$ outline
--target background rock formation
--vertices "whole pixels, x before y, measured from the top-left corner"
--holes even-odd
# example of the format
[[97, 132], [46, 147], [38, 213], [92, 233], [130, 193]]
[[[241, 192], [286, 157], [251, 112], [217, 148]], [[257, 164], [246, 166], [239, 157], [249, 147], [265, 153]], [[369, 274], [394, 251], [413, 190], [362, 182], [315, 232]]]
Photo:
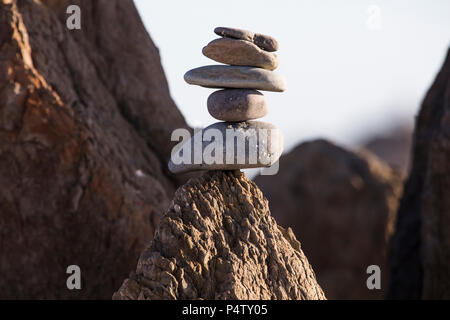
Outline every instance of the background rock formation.
[[[139, 254], [150, 239], [160, 214], [166, 210], [177, 183], [165, 170], [170, 150], [170, 134], [174, 128], [186, 127], [184, 120], [170, 97], [166, 80], [161, 67], [158, 51], [149, 37], [131, 0], [62, 1], [0, 0], [0, 298], [109, 298], [136, 263]], [[72, 264], [80, 265], [82, 273], [82, 290], [66, 290], [66, 267]], [[66, 9], [69, 4], [78, 4], [82, 9], [81, 30], [67, 30], [66, 25]]]
[[[383, 298], [387, 285], [387, 242], [392, 232], [401, 188], [401, 176], [369, 153], [358, 155], [344, 149], [324, 140], [318, 140], [301, 144], [286, 155], [281, 157], [279, 174], [272, 176], [257, 176], [255, 182], [268, 199], [272, 214], [280, 225], [292, 227], [317, 275], [317, 279], [329, 299], [364, 299]], [[368, 290], [366, 284], [367, 277], [366, 268], [371, 264], [380, 265], [382, 277], [382, 290]]]
[[162, 218], [151, 245], [142, 255], [139, 261], [136, 272], [130, 279], [125, 280], [122, 286], [114, 296], [115, 299], [307, 299], [325, 299], [324, 295], [317, 282], [310, 266], [291, 230], [279, 227], [270, 215], [267, 201], [255, 184], [247, 179], [244, 173], [237, 171], [210, 171], [195, 179], [191, 180], [177, 191], [169, 210]]
[[368, 150], [375, 154], [378, 157], [383, 160], [390, 166], [396, 170], [399, 171], [406, 177], [408, 173], [409, 168], [412, 140], [412, 126], [405, 124], [393, 128], [390, 132], [373, 136], [363, 143], [363, 148]]
[[406, 183], [398, 214], [397, 230], [393, 238], [390, 256], [390, 264], [391, 278], [388, 297], [394, 299], [416, 299], [421, 298], [430, 299], [450, 299], [450, 50], [443, 66], [425, 98], [416, 121], [413, 143], [412, 162], [411, 172]]

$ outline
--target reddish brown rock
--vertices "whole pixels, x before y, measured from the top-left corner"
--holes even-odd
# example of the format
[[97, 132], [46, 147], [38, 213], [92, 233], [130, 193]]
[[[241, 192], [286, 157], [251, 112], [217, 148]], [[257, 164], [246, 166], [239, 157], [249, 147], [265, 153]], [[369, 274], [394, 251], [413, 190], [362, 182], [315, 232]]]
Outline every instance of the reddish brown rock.
[[259, 67], [264, 69], [273, 70], [278, 67], [278, 58], [275, 54], [262, 50], [252, 43], [247, 41], [225, 38], [212, 40], [206, 47], [203, 48], [202, 52], [205, 56], [218, 62], [232, 65], [249, 66]]
[[135, 274], [126, 280], [114, 296], [115, 299], [283, 299], [325, 299], [323, 292], [317, 283], [312, 269], [292, 231], [278, 226], [270, 214], [267, 201], [255, 184], [247, 179], [244, 173], [237, 171], [211, 171], [191, 180], [177, 191], [168, 212], [162, 218], [151, 245], [145, 250], [140, 259]]
[[[401, 188], [401, 176], [370, 154], [356, 154], [323, 140], [317, 140], [299, 145], [286, 155], [281, 156], [279, 174], [272, 176], [257, 176], [255, 182], [268, 199], [272, 214], [280, 225], [292, 228], [316, 273], [318, 281], [329, 299], [382, 299], [387, 288], [387, 256], [388, 240], [392, 232]], [[366, 283], [368, 276], [366, 270], [369, 265], [378, 265], [381, 269], [381, 290], [368, 290]]]
[[[170, 151], [170, 133], [175, 128], [187, 126], [170, 97], [157, 49], [148, 36], [132, 1], [30, 1], [0, 0], [0, 289], [0, 298], [109, 298], [136, 263], [139, 254], [151, 238], [160, 215], [166, 210], [176, 185], [166, 166]], [[69, 291], [66, 287], [66, 268], [73, 264], [81, 266], [82, 290]], [[68, 4], [78, 4], [82, 11], [81, 30], [68, 30], [66, 26]]]
[[410, 174], [405, 184], [405, 188], [398, 214], [398, 220], [395, 234], [393, 238], [390, 256], [390, 282], [388, 298], [395, 299], [450, 299], [450, 147], [450, 50], [446, 60], [425, 98], [416, 121], [413, 139], [412, 158], [412, 164]]

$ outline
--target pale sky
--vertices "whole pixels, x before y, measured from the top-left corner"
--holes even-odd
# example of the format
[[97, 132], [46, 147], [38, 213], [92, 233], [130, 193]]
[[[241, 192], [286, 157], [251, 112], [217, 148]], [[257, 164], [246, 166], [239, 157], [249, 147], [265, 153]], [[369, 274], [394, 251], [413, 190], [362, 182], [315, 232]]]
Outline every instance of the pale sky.
[[323, 137], [345, 145], [352, 145], [370, 134], [386, 130], [397, 121], [407, 120], [412, 121], [424, 96], [442, 63], [450, 43], [450, 1], [402, 0], [368, 1], [364, 0], [266, 1], [259, 0], [195, 1], [162, 1], [134, 0], [151, 37], [160, 51], [162, 62], [169, 84], [172, 97], [190, 125], [208, 125], [217, 121], [209, 115], [206, 105], [207, 96], [215, 90], [189, 85], [182, 80], [184, 73], [193, 68], [217, 63], [203, 56], [201, 51], [206, 44], [217, 37], [213, 31], [216, 26], [236, 27], [274, 36], [280, 43], [279, 57], [280, 65], [277, 71], [287, 79], [287, 90], [283, 93], [263, 92], [267, 99], [270, 111], [268, 115], [260, 120], [275, 124], [281, 129], [285, 137], [285, 151], [307, 139]]

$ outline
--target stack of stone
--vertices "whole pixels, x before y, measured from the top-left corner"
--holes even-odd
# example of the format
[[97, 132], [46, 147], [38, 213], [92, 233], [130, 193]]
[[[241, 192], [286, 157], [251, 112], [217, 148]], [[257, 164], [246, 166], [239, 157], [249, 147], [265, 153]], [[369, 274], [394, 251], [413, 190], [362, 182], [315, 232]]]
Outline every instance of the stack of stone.
[[[278, 50], [278, 42], [272, 37], [238, 29], [218, 27], [213, 31], [221, 37], [210, 42], [202, 51], [205, 56], [216, 61], [227, 65], [211, 65], [192, 69], [185, 74], [184, 78], [187, 83], [210, 88], [224, 88], [211, 94], [208, 98], [207, 105], [209, 113], [215, 118], [223, 121], [214, 124], [197, 133], [197, 139], [192, 138], [185, 144], [182, 152], [186, 152], [186, 147], [191, 149], [190, 154], [196, 150], [206, 151], [212, 138], [205, 139], [205, 135], [209, 129], [217, 129], [209, 132], [222, 132], [221, 150], [215, 149], [215, 153], [223, 154], [223, 161], [219, 160], [212, 162], [207, 160], [195, 161], [193, 153], [191, 160], [183, 163], [175, 163], [173, 155], [168, 167], [174, 174], [193, 170], [228, 170], [263, 167], [270, 167], [277, 161], [283, 150], [283, 137], [279, 129], [274, 125], [259, 121], [251, 121], [265, 116], [269, 112], [264, 95], [257, 90], [280, 92], [285, 91], [285, 82], [283, 77], [272, 71], [278, 67], [278, 56], [272, 52]], [[232, 150], [225, 148], [231, 143], [236, 143], [235, 139], [243, 138], [246, 142], [245, 154], [238, 154], [243, 151], [236, 146]], [[202, 140], [200, 148], [196, 147], [197, 142]], [[218, 143], [216, 135], [213, 139]], [[226, 135], [231, 130], [232, 135]]]

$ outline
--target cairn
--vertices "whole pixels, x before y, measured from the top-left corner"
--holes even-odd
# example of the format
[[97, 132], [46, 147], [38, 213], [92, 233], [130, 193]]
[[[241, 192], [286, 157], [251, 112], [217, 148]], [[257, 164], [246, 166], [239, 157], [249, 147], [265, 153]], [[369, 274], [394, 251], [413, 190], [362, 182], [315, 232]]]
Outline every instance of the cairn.
[[278, 43], [274, 38], [244, 30], [219, 27], [213, 31], [221, 37], [210, 42], [202, 51], [205, 56], [225, 65], [211, 65], [192, 69], [185, 74], [184, 78], [187, 83], [210, 88], [221, 88], [209, 96], [207, 102], [208, 111], [213, 118], [224, 122], [217, 122], [195, 133], [192, 138], [179, 144], [172, 153], [172, 157], [169, 163], [169, 169], [174, 173], [180, 173], [195, 170], [231, 170], [249, 168], [269, 167], [276, 163], [283, 150], [283, 137], [279, 129], [272, 124], [254, 120], [264, 117], [268, 112], [267, 102], [263, 94], [257, 90], [266, 91], [281, 92], [285, 90], [285, 82], [283, 77], [273, 71], [278, 67], [278, 56], [272, 52], [278, 50]]

